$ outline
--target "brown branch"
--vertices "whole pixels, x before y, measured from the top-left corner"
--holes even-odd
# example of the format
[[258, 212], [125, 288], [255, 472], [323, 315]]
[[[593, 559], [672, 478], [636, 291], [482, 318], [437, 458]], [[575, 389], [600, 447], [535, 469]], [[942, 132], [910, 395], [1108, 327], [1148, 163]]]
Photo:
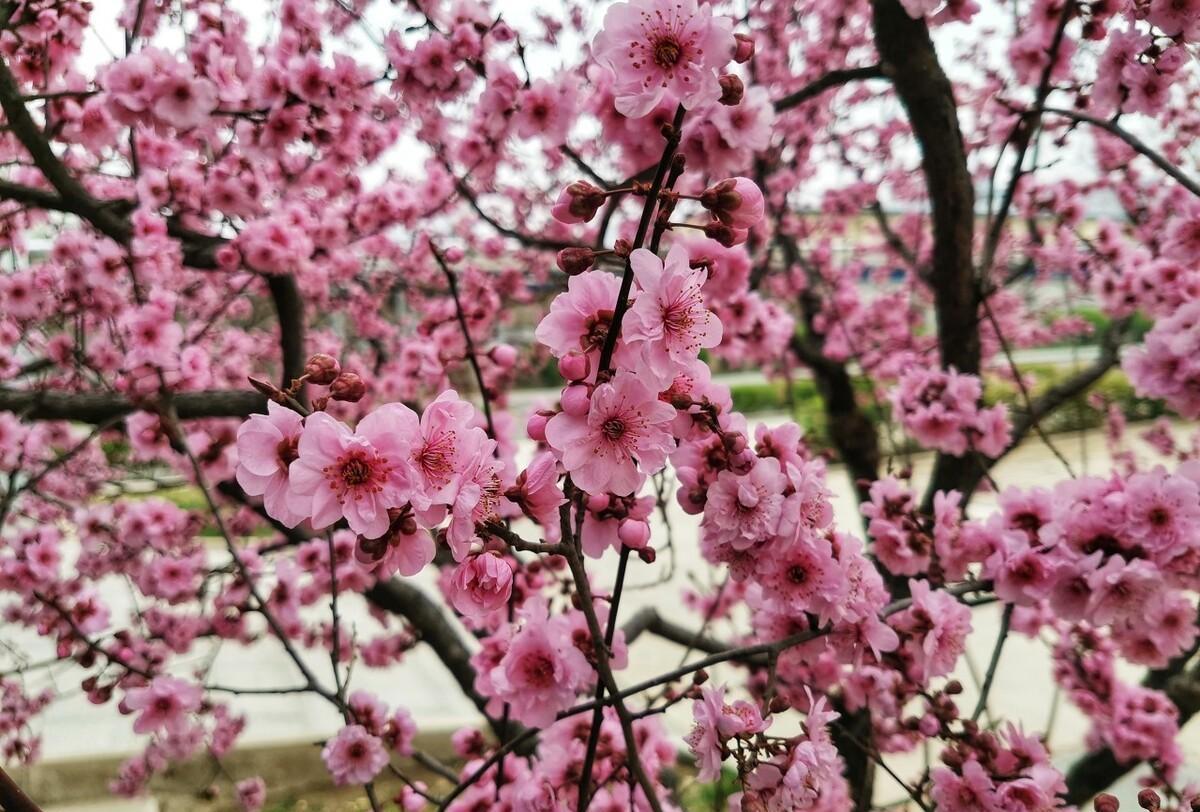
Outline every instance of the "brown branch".
[[[0, 388], [0, 411], [16, 412], [23, 420], [65, 420], [94, 424], [101, 424], [137, 411], [157, 411], [153, 402], [137, 403], [122, 395], [105, 393], [69, 392], [44, 390], [22, 391]], [[212, 390], [208, 391], [180, 393], [174, 396], [173, 402], [180, 418], [185, 419], [228, 417], [242, 418], [266, 410], [266, 398], [257, 392], [234, 390]]]
[[1100, 128], [1119, 138], [1138, 153], [1147, 158], [1191, 193], [1200, 197], [1200, 185], [1186, 175], [1177, 167], [1134, 135], [1118, 125], [1115, 121], [1103, 119], [1080, 111], [1045, 106], [1038, 108], [1042, 112], [1066, 117], [1078, 122], [1087, 123]]
[[42, 812], [41, 808], [31, 799], [24, 792], [2, 768], [0, 768], [0, 808], [6, 812]]
[[862, 67], [832, 70], [800, 89], [775, 101], [774, 106], [776, 112], [783, 112], [819, 96], [828, 90], [841, 86], [852, 81], [885, 78], [886, 74], [881, 64]]
[[490, 716], [487, 711], [488, 699], [477, 692], [474, 686], [476, 674], [470, 662], [471, 653], [451, 623], [445, 610], [426, 595], [423, 591], [406, 580], [392, 579], [378, 582], [364, 593], [365, 598], [377, 607], [406, 619], [417, 631], [422, 641], [427, 643], [450, 673], [458, 687], [487, 719], [494, 734], [502, 741], [506, 741], [525, 732], [515, 722], [509, 722], [507, 726]]

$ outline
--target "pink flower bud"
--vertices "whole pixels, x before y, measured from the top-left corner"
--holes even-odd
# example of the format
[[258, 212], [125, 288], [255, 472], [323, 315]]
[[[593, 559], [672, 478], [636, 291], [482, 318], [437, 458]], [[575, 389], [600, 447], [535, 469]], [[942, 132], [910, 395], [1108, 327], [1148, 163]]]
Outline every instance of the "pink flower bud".
[[536, 442], [546, 442], [546, 437], [545, 432], [548, 421], [553, 416], [553, 412], [548, 412], [544, 410], [538, 410], [531, 415], [527, 423], [526, 429], [529, 437]]
[[241, 263], [241, 256], [239, 251], [233, 245], [225, 244], [216, 250], [214, 257], [217, 265], [220, 270], [229, 272], [236, 271], [239, 267]]
[[508, 344], [497, 344], [490, 349], [489, 355], [496, 364], [503, 368], [511, 368], [515, 363], [518, 357], [518, 353], [515, 347]]
[[741, 103], [744, 95], [744, 85], [741, 79], [737, 76], [733, 74], [725, 74], [720, 77], [719, 81], [722, 92], [719, 101], [722, 105], [729, 106], [735, 106]]
[[562, 393], [560, 399], [563, 411], [567, 414], [576, 417], [581, 417], [587, 415], [590, 405], [590, 392], [588, 386], [576, 383], [565, 388]]
[[556, 258], [556, 263], [559, 269], [565, 273], [572, 276], [586, 271], [594, 265], [596, 254], [592, 249], [584, 247], [569, 247], [559, 251]]
[[450, 601], [462, 615], [475, 616], [484, 615], [501, 608], [506, 604], [512, 592], [513, 570], [508, 560], [495, 552], [486, 552], [468, 558], [457, 566], [451, 575], [449, 589]]
[[1106, 793], [1102, 793], [1094, 799], [1093, 804], [1095, 812], [1118, 812], [1120, 805], [1118, 799], [1113, 795]]
[[595, 494], [589, 496], [586, 505], [587, 509], [592, 512], [597, 513], [607, 510], [611, 503], [611, 499], [608, 494], [601, 493]]
[[558, 360], [558, 370], [565, 380], [574, 382], [586, 380], [590, 373], [590, 359], [584, 354], [571, 351]]
[[568, 224], [582, 223], [590, 221], [604, 202], [605, 196], [603, 190], [585, 181], [577, 181], [567, 186], [561, 193], [552, 209], [552, 216], [561, 223]]
[[753, 181], [742, 176], [724, 180], [705, 190], [700, 197], [701, 204], [713, 214], [719, 221], [736, 229], [749, 229], [758, 223], [763, 217], [765, 209], [765, 202], [761, 191]]
[[317, 385], [329, 385], [337, 378], [340, 372], [340, 366], [337, 360], [328, 354], [318, 353], [311, 356], [306, 363], [304, 373], [308, 376], [308, 380]]
[[329, 384], [329, 396], [335, 400], [349, 402], [357, 402], [366, 394], [366, 386], [360, 376], [352, 372], [342, 372]]
[[733, 57], [734, 61], [740, 64], [748, 61], [754, 56], [756, 47], [754, 39], [748, 35], [740, 33], [735, 33], [734, 36], [736, 43]]
[[458, 247], [451, 247], [446, 249], [442, 253], [443, 259], [448, 263], [453, 264], [462, 260], [465, 255], [463, 250]]
[[622, 521], [618, 529], [618, 537], [622, 544], [635, 550], [643, 549], [649, 541], [651, 533], [648, 523], [642, 520], [628, 519]]

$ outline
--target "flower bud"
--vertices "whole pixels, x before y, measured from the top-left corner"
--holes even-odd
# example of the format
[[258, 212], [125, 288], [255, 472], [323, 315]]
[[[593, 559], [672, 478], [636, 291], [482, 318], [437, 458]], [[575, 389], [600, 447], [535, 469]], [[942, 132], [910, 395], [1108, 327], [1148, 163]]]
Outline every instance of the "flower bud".
[[1139, 806], [1150, 812], [1157, 812], [1161, 807], [1161, 798], [1155, 790], [1147, 788], [1140, 791], [1137, 796]]
[[329, 385], [339, 376], [340, 368], [338, 361], [330, 355], [318, 353], [309, 358], [304, 368], [304, 372], [312, 383], [320, 385]]
[[499, 366], [503, 368], [511, 368], [516, 362], [518, 355], [517, 350], [511, 345], [504, 343], [493, 346], [489, 352], [491, 359]]
[[653, 547], [646, 547], [637, 551], [639, 559], [646, 564], [653, 564], [656, 559], [656, 552]]
[[714, 220], [704, 226], [704, 232], [706, 236], [718, 242], [725, 247], [732, 247], [745, 241], [748, 235], [748, 231], [736, 229], [717, 220]]
[[560, 401], [564, 412], [569, 415], [579, 417], [587, 415], [590, 407], [590, 392], [588, 387], [583, 384], [575, 383], [565, 388], [561, 394]]
[[735, 106], [741, 103], [744, 95], [744, 85], [741, 79], [737, 76], [733, 74], [725, 74], [720, 77], [719, 81], [722, 92], [719, 101], [722, 105], [729, 106]]
[[572, 351], [560, 358], [558, 362], [558, 370], [565, 380], [574, 382], [586, 380], [590, 373], [591, 364], [587, 355]]
[[352, 372], [341, 372], [332, 382], [329, 386], [329, 396], [335, 400], [349, 402], [357, 402], [366, 394], [366, 386], [360, 376]]
[[526, 429], [529, 437], [536, 442], [546, 442], [545, 427], [553, 413], [542, 410], [538, 410], [531, 415], [527, 423]]
[[643, 520], [627, 519], [621, 522], [618, 529], [618, 537], [622, 544], [632, 549], [637, 550], [643, 549], [649, 541], [651, 533], [648, 523]]
[[568, 275], [572, 276], [586, 271], [593, 267], [596, 255], [594, 250], [584, 247], [570, 247], [560, 250], [557, 255], [556, 262], [559, 269]]
[[610, 495], [603, 493], [590, 495], [587, 500], [586, 505], [588, 510], [594, 513], [599, 513], [605, 510], [610, 506], [611, 500]]
[[585, 181], [576, 181], [568, 186], [561, 192], [552, 209], [552, 216], [561, 223], [572, 224], [588, 222], [593, 218], [606, 198], [603, 190]]
[[765, 209], [765, 202], [761, 191], [753, 181], [742, 176], [723, 180], [705, 190], [700, 197], [700, 204], [708, 209], [717, 220], [736, 229], [749, 229], [758, 223], [763, 217]]
[[733, 57], [734, 61], [740, 64], [747, 62], [754, 56], [756, 48], [755, 40], [748, 35], [740, 33], [735, 33], [734, 36], [736, 42]]
[[445, 261], [450, 264], [454, 264], [460, 261], [464, 258], [465, 254], [461, 248], [453, 246], [446, 249], [442, 252], [442, 256]]
[[1113, 795], [1106, 793], [1102, 793], [1094, 799], [1093, 804], [1095, 812], [1118, 812], [1120, 805], [1118, 799]]

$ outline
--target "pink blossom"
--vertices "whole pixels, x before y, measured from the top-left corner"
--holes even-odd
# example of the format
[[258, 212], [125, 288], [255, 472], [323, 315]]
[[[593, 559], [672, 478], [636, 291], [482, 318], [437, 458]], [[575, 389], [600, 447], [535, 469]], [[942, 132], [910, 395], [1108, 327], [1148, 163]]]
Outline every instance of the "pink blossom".
[[710, 7], [692, 0], [637, 0], [612, 4], [606, 13], [602, 30], [595, 39], [593, 48], [596, 58], [613, 72], [615, 79], [616, 109], [624, 115], [634, 118], [646, 116], [668, 93], [689, 109], [718, 100], [721, 92], [716, 72], [731, 59], [734, 46], [730, 22], [726, 17], [713, 17]]
[[673, 407], [658, 400], [657, 395], [631, 373], [619, 372], [610, 383], [601, 384], [594, 389], [586, 415], [576, 416], [561, 412], [545, 426], [548, 443], [562, 456], [563, 463], [577, 486], [590, 493], [610, 492], [619, 495], [634, 494], [649, 475], [661, 469], [675, 444], [667, 428], [676, 415]]
[[202, 124], [217, 106], [218, 94], [216, 86], [207, 78], [191, 78], [180, 76], [169, 76], [157, 89], [157, 99], [154, 105], [154, 113], [162, 120], [180, 130], [191, 129]]
[[607, 337], [620, 287], [620, 279], [609, 273], [601, 271], [590, 271], [570, 277], [567, 283], [567, 292], [560, 294], [551, 302], [549, 313], [542, 318], [535, 331], [537, 340], [550, 349], [554, 357], [562, 357], [573, 351], [583, 353], [588, 357], [592, 370], [597, 368], [600, 353]]
[[916, 678], [923, 681], [950, 673], [965, 649], [966, 639], [972, 628], [970, 609], [944, 590], [933, 590], [927, 581], [910, 580], [912, 606], [892, 617], [892, 625], [905, 639], [901, 649], [910, 655], [916, 668]]
[[630, 255], [630, 263], [640, 290], [624, 321], [622, 334], [631, 347], [641, 348], [647, 371], [656, 376], [660, 384], [669, 385], [676, 373], [688, 363], [696, 359], [701, 349], [715, 347], [720, 343], [722, 333], [721, 322], [706, 306], [701, 292], [705, 279], [704, 269], [691, 269], [686, 250], [681, 244], [674, 244], [664, 261], [646, 249], [637, 249]]
[[408, 463], [410, 438], [403, 433], [406, 415], [412, 412], [400, 404], [388, 404], [364, 418], [354, 432], [324, 412], [316, 412], [307, 418], [298, 445], [298, 457], [289, 468], [291, 491], [288, 504], [296, 512], [310, 517], [314, 527], [324, 528], [343, 516], [352, 530], [370, 538], [380, 537], [389, 527], [388, 508], [403, 506], [411, 493], [412, 473]]
[[772, 457], [758, 459], [748, 473], [741, 475], [729, 470], [721, 471], [709, 492], [704, 511], [704, 533], [717, 544], [730, 544], [734, 549], [741, 550], [766, 542], [778, 533], [784, 502], [784, 491], [788, 484], [780, 469], [779, 461]]
[[703, 781], [714, 781], [720, 773], [721, 763], [724, 759], [724, 743], [732, 737], [762, 732], [767, 726], [756, 706], [744, 700], [737, 700], [732, 705], [725, 703], [725, 687], [704, 687], [700, 699], [693, 703], [694, 727], [686, 738], [689, 748], [699, 763], [698, 780]]
[[457, 565], [451, 576], [449, 589], [451, 602], [462, 614], [470, 616], [482, 616], [505, 606], [512, 592], [513, 576], [512, 565], [502, 556], [493, 552], [485, 552], [469, 557]]
[[262, 778], [257, 776], [239, 781], [235, 786], [238, 803], [245, 812], [257, 812], [264, 806], [266, 799], [266, 785]]
[[201, 686], [172, 676], [157, 676], [145, 687], [132, 689], [127, 692], [124, 703], [129, 709], [139, 713], [132, 726], [135, 733], [147, 733], [163, 730], [179, 730], [187, 720], [187, 715], [199, 709], [202, 696]]
[[574, 702], [577, 692], [593, 672], [583, 655], [570, 641], [557, 624], [547, 624], [544, 620], [528, 623], [513, 637], [505, 654], [490, 675], [497, 697], [511, 704], [513, 718], [525, 724], [541, 727], [550, 726], [558, 712], [564, 710]]
[[298, 455], [298, 447], [303, 421], [297, 412], [269, 400], [267, 415], [255, 414], [239, 427], [237, 435], [238, 456], [237, 482], [248, 495], [264, 497], [263, 504], [268, 514], [288, 527], [294, 527], [306, 516], [289, 508], [289, 467]]
[[360, 724], [346, 725], [332, 738], [327, 741], [321, 752], [322, 758], [336, 786], [371, 783], [388, 762], [387, 752], [379, 738], [372, 735]]

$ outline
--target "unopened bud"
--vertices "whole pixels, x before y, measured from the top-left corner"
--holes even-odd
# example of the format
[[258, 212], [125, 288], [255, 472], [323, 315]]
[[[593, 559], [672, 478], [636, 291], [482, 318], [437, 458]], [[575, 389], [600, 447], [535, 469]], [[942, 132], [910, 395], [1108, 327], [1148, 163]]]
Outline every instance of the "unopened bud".
[[545, 432], [548, 421], [553, 416], [553, 412], [548, 412], [544, 410], [538, 410], [531, 415], [527, 423], [526, 429], [529, 437], [536, 442], [546, 442], [546, 437]]
[[590, 269], [594, 265], [596, 254], [592, 249], [584, 247], [569, 247], [559, 251], [556, 258], [557, 267], [567, 275], [572, 276], [582, 273]]
[[734, 36], [736, 43], [733, 56], [734, 61], [740, 64], [748, 61], [754, 56], [756, 48], [755, 40], [747, 34], [735, 33]]
[[1161, 807], [1161, 801], [1160, 797], [1156, 791], [1149, 788], [1140, 791], [1137, 796], [1139, 806], [1150, 812], [1157, 812]]
[[310, 382], [319, 385], [329, 385], [337, 378], [340, 372], [339, 362], [331, 356], [323, 353], [318, 353], [310, 356], [303, 370]]
[[656, 552], [653, 547], [646, 547], [637, 551], [639, 559], [646, 564], [653, 564], [656, 560]]
[[569, 352], [558, 361], [558, 370], [565, 380], [572, 381], [581, 381], [586, 380], [590, 373], [591, 364], [587, 355], [577, 352]]
[[332, 382], [329, 386], [329, 394], [332, 399], [347, 402], [356, 402], [366, 395], [366, 385], [360, 376], [352, 372], [341, 372]]
[[552, 209], [552, 217], [565, 224], [585, 223], [591, 220], [604, 202], [606, 196], [603, 190], [585, 181], [577, 181], [567, 186], [560, 194]]
[[1113, 795], [1106, 793], [1102, 793], [1094, 799], [1093, 804], [1095, 812], [1118, 812], [1120, 805], [1118, 799]]
[[622, 544], [635, 550], [644, 549], [650, 538], [651, 532], [648, 523], [642, 520], [626, 519], [618, 526], [618, 537]]
[[708, 681], [709, 676], [706, 670], [700, 669], [693, 674], [693, 684], [700, 685]]
[[736, 106], [741, 103], [744, 95], [744, 85], [741, 79], [737, 76], [733, 74], [725, 74], [720, 77], [719, 81], [722, 92], [719, 101], [722, 105], [729, 106]]
[[513, 366], [517, 360], [518, 354], [516, 348], [509, 344], [501, 343], [492, 347], [489, 353], [490, 358], [499, 366], [503, 368], [509, 368]]
[[585, 384], [574, 384], [565, 388], [560, 397], [560, 402], [563, 410], [566, 414], [576, 417], [581, 417], [587, 415], [590, 407], [590, 390]]

